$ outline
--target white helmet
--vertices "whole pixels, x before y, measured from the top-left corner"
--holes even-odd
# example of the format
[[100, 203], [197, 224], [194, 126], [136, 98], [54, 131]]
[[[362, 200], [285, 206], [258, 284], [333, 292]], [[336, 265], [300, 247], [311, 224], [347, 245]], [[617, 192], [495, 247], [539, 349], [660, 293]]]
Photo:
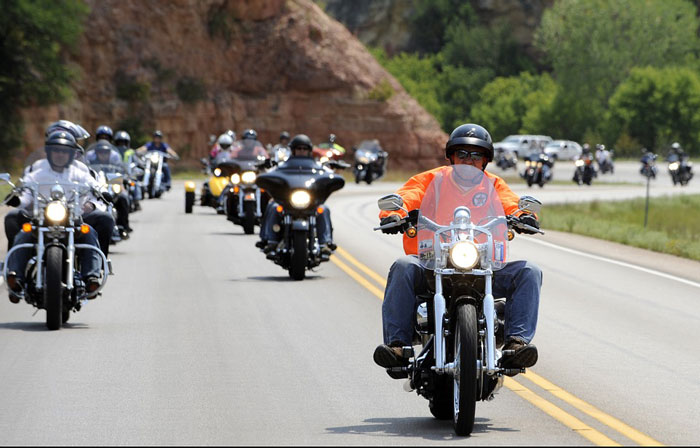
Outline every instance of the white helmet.
[[230, 148], [233, 143], [233, 141], [232, 137], [227, 134], [223, 134], [219, 136], [218, 141], [219, 146], [223, 149], [227, 149]]

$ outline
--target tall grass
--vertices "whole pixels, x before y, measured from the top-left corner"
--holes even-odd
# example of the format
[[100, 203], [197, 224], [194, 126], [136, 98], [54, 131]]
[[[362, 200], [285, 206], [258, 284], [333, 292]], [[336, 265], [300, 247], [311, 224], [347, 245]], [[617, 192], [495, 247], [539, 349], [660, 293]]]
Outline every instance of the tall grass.
[[654, 198], [650, 200], [648, 226], [644, 228], [644, 216], [645, 202], [643, 198], [634, 200], [555, 205], [544, 207], [540, 215], [543, 228], [579, 234], [612, 241], [633, 246], [692, 259], [700, 261], [700, 195]]

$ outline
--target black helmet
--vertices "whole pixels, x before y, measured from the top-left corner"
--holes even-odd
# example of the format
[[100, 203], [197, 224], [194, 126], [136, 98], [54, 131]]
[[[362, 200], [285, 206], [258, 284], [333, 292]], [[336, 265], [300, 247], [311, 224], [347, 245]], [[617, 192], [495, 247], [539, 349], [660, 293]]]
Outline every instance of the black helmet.
[[63, 150], [67, 149], [72, 150], [69, 161], [65, 166], [70, 165], [74, 160], [76, 151], [80, 148], [76, 141], [75, 137], [69, 131], [55, 131], [48, 136], [45, 140], [44, 149], [46, 153], [48, 161], [51, 167], [55, 167], [52, 160], [51, 152], [58, 149]]
[[257, 140], [258, 136], [257, 132], [253, 129], [247, 129], [243, 131], [242, 138], [243, 140], [248, 139]]
[[451, 154], [456, 150], [466, 146], [475, 146], [486, 149], [486, 158], [487, 162], [493, 161], [494, 151], [491, 137], [487, 130], [481, 126], [476, 124], [463, 124], [454, 129], [451, 134], [445, 148], [446, 154], [446, 158], [450, 158]]
[[90, 134], [81, 126], [70, 121], [66, 120], [59, 120], [52, 123], [46, 128], [45, 137], [47, 137], [54, 132], [62, 130], [71, 133], [76, 140], [85, 139], [90, 137]]
[[119, 142], [125, 142], [125, 146], [129, 146], [130, 144], [130, 136], [126, 131], [120, 130], [115, 134], [114, 139], [115, 144], [119, 145]]
[[156, 130], [155, 132], [154, 130], [153, 136], [154, 138], [159, 137], [159, 138], [163, 138], [163, 134], [162, 131], [158, 130]]
[[111, 142], [113, 138], [113, 133], [112, 129], [108, 126], [104, 125], [102, 125], [97, 128], [95, 135], [95, 138], [100, 141], [101, 137], [105, 137]]
[[310, 139], [307, 135], [303, 134], [299, 134], [294, 137], [290, 142], [289, 146], [292, 151], [305, 146], [309, 150], [313, 150], [313, 145]]
[[284, 131], [280, 134], [279, 139], [280, 141], [284, 139], [289, 140], [290, 138], [290, 134], [286, 131]]
[[332, 133], [329, 136], [329, 143], [334, 144], [336, 140], [336, 135]]

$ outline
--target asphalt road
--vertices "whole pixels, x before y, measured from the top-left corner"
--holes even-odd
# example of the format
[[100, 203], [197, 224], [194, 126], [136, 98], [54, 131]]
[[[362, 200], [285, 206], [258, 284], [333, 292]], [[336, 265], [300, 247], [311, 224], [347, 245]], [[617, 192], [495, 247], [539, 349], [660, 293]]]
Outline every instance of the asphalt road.
[[[196, 207], [193, 215], [185, 215], [181, 185], [160, 200], [146, 200], [143, 211], [133, 216], [134, 237], [114, 248], [112, 257], [117, 275], [111, 277], [103, 296], [84, 307], [60, 332], [45, 331], [43, 310], [34, 315], [28, 304], [13, 305], [0, 293], [0, 444], [340, 444], [579, 445], [609, 443], [697, 444], [700, 416], [699, 352], [693, 343], [700, 318], [697, 300], [700, 295], [700, 265], [683, 261], [687, 275], [663, 266], [674, 263], [674, 257], [659, 258], [660, 274], [648, 269], [657, 254], [637, 250], [630, 254], [594, 240], [570, 246], [562, 234], [518, 238], [510, 245], [514, 259], [527, 258], [539, 264], [545, 274], [536, 342], [541, 357], [532, 374], [509, 381], [494, 401], [477, 405], [476, 429], [471, 438], [455, 438], [449, 423], [433, 420], [424, 399], [403, 391], [402, 381], [392, 380], [372, 362], [372, 351], [381, 340], [381, 283], [394, 259], [401, 254], [400, 238], [371, 231], [376, 222], [376, 197], [394, 186], [383, 184], [371, 187], [350, 185], [330, 199], [339, 253], [303, 282], [290, 281], [285, 271], [270, 262], [253, 246], [256, 240], [208, 208]], [[572, 195], [562, 187], [548, 186], [542, 191], [566, 199]]]

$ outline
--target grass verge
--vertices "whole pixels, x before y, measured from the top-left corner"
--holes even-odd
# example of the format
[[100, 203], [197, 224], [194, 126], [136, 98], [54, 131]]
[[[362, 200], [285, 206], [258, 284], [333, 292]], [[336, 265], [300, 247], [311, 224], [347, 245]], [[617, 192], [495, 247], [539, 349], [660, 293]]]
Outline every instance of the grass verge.
[[644, 216], [645, 202], [643, 198], [634, 200], [554, 205], [543, 208], [540, 215], [543, 228], [579, 234], [700, 261], [700, 195], [651, 198], [649, 208], [648, 226], [644, 227]]

